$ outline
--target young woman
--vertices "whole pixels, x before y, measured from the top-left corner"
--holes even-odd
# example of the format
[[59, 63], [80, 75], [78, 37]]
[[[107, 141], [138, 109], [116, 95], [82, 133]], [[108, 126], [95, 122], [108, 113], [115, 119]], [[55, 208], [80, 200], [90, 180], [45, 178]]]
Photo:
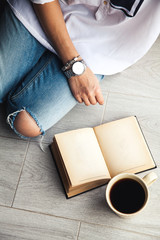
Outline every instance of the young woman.
[[0, 22], [0, 102], [6, 102], [7, 114], [7, 121], [17, 134], [22, 137], [34, 137], [42, 134], [53, 125], [75, 106], [77, 102], [81, 103], [83, 102], [87, 105], [99, 103], [103, 105], [103, 96], [100, 88], [99, 81], [102, 80], [104, 75], [110, 75], [122, 71], [133, 64], [145, 54], [155, 41], [159, 34], [160, 30], [159, 24], [160, 20], [160, 0], [112, 0], [108, 1], [96, 0], [31, 0], [8, 0]]

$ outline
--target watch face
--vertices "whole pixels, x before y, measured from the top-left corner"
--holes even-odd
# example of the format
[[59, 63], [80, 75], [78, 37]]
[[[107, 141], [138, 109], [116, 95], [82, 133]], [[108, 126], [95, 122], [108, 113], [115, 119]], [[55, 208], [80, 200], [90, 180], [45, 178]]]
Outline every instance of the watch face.
[[85, 65], [81, 62], [75, 62], [72, 66], [72, 70], [74, 74], [79, 75], [80, 75], [84, 72], [85, 68]]

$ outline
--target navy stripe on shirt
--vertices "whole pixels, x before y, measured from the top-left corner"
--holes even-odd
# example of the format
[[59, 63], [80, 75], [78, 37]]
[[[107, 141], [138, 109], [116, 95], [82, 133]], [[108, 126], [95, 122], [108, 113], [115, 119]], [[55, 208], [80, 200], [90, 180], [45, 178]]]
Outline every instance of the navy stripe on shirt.
[[121, 10], [129, 17], [134, 17], [138, 11], [142, 4], [144, 0], [111, 0], [110, 3], [111, 6], [116, 9]]

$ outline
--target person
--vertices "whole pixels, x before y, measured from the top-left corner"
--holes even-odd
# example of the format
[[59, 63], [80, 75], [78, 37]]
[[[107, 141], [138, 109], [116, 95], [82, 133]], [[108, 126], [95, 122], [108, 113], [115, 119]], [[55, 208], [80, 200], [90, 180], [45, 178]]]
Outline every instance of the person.
[[159, 25], [160, 19], [160, 0], [112, 0], [108, 1], [96, 0], [29, 0], [9, 0], [1, 17], [0, 30], [0, 103], [5, 102], [7, 111], [7, 121], [15, 132], [22, 137], [34, 137], [41, 135], [58, 121], [79, 102], [80, 103], [84, 102], [86, 106], [104, 103], [103, 97], [100, 86], [100, 82], [105, 75], [111, 75], [122, 71], [132, 65], [143, 56], [148, 51], [159, 35], [160, 29]]

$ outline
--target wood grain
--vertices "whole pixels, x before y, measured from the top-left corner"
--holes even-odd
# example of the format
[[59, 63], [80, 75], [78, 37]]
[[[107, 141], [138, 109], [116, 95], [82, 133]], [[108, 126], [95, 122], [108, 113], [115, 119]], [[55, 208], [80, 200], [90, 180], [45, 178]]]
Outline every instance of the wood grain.
[[129, 240], [127, 239], [134, 240], [157, 240], [160, 238], [153, 235], [151, 235], [141, 234], [135, 231], [124, 231], [123, 229], [119, 229], [118, 226], [114, 228], [110, 228], [105, 226], [95, 225], [83, 223], [82, 222], [79, 236], [78, 240], [87, 240], [91, 239], [98, 240], [108, 240], [106, 239], [113, 240], [117, 239], [120, 240]]
[[0, 204], [10, 206], [12, 202], [16, 188], [18, 182], [21, 169], [24, 159], [26, 151], [27, 146], [27, 142], [19, 140], [0, 137]]
[[3, 240], [45, 240], [54, 240], [52, 239], [59, 240], [65, 240], [69, 239], [76, 240], [77, 236], [77, 231], [79, 224], [77, 221], [54, 217], [55, 216], [49, 216], [41, 214], [29, 212], [24, 211], [11, 208], [0, 207], [0, 239]]

